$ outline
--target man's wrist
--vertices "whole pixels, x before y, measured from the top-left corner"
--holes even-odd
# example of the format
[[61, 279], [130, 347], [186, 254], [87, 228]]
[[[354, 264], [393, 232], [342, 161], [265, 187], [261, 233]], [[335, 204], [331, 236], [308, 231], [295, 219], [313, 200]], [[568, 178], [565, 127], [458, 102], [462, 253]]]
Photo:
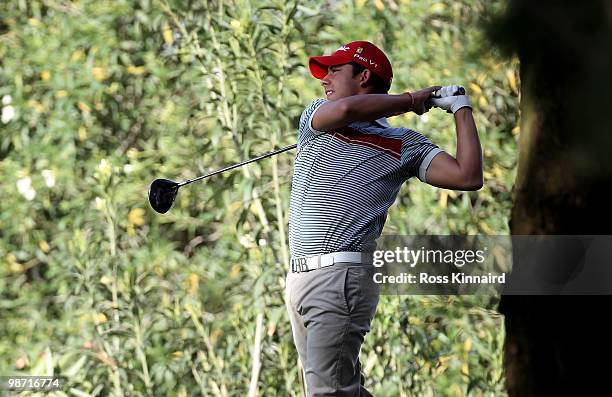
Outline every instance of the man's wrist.
[[462, 113], [469, 112], [470, 114], [472, 113], [472, 109], [470, 105], [465, 105], [454, 111], [454, 115], [459, 115], [457, 114]]
[[402, 94], [404, 95], [408, 95], [410, 98], [410, 105], [407, 111], [406, 112], [412, 111], [414, 108], [414, 97], [412, 93], [408, 91], [407, 91]]
[[450, 110], [452, 113], [456, 113], [458, 111], [467, 107], [471, 109], [471, 104], [468, 96], [466, 95], [455, 96], [456, 100], [452, 103]]
[[396, 94], [388, 95], [402, 100], [398, 103], [396, 102], [393, 106], [396, 110], [392, 113], [390, 113], [387, 117], [397, 116], [412, 111], [414, 107], [414, 96], [409, 92], [405, 92], [401, 94]]

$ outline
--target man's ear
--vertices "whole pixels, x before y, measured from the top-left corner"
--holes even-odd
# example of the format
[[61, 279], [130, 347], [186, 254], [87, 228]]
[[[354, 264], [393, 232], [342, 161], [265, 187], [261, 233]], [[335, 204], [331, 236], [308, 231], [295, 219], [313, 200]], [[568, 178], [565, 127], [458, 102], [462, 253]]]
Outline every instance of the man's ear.
[[369, 69], [364, 69], [361, 74], [360, 81], [360, 85], [363, 87], [365, 87], [371, 79], [372, 73]]

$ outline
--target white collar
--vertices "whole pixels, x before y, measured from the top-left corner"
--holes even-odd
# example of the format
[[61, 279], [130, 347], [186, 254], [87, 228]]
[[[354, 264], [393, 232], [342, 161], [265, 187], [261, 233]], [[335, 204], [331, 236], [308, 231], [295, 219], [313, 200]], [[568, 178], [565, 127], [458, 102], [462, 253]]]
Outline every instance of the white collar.
[[376, 122], [377, 122], [383, 126], [387, 128], [392, 128], [385, 117], [382, 117], [376, 120]]

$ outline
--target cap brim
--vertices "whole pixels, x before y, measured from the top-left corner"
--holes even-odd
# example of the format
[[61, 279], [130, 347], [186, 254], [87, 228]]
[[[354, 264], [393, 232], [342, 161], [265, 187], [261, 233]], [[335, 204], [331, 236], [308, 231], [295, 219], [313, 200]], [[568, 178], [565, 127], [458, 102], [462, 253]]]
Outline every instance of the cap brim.
[[327, 75], [329, 66], [339, 65], [343, 64], [350, 63], [350, 60], [334, 55], [328, 56], [314, 56], [309, 58], [309, 68], [313, 76], [318, 79], [322, 79]]

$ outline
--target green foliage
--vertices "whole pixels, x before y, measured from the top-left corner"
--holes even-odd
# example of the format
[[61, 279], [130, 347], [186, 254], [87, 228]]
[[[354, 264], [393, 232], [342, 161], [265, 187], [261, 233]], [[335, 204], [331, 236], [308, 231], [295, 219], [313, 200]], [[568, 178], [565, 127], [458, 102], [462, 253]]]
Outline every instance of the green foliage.
[[[181, 190], [172, 210], [162, 217], [151, 210], [146, 200], [147, 183], [160, 176], [180, 181], [296, 141], [297, 122], [304, 105], [324, 93], [305, 67], [308, 55], [329, 53], [350, 40], [366, 39], [382, 46], [388, 53], [395, 71], [392, 93], [438, 84], [459, 83], [471, 94], [485, 158], [485, 187], [479, 192], [450, 192], [412, 181], [405, 185], [391, 211], [384, 233], [473, 234], [508, 234], [510, 195], [516, 167], [517, 63], [504, 61], [487, 48], [481, 32], [482, 19], [500, 7], [499, 1], [314, 1], [309, 3], [273, 1], [170, 2], [138, 0], [60, 2], [44, 0], [14, 0], [0, 3], [0, 95], [3, 99], [0, 144], [0, 259], [0, 373], [64, 374], [69, 380], [65, 395], [201, 395], [242, 396], [248, 394], [258, 320], [262, 336], [258, 387], [260, 396], [299, 396], [296, 357], [282, 295], [288, 252], [286, 239], [292, 155], [282, 155]], [[501, 352], [503, 332], [501, 318], [492, 311], [496, 298], [412, 297], [384, 297], [361, 356], [370, 387], [376, 395], [502, 395]], [[446, 150], [454, 154], [453, 118], [436, 110], [424, 117], [398, 116], [389, 122], [421, 131]]]

